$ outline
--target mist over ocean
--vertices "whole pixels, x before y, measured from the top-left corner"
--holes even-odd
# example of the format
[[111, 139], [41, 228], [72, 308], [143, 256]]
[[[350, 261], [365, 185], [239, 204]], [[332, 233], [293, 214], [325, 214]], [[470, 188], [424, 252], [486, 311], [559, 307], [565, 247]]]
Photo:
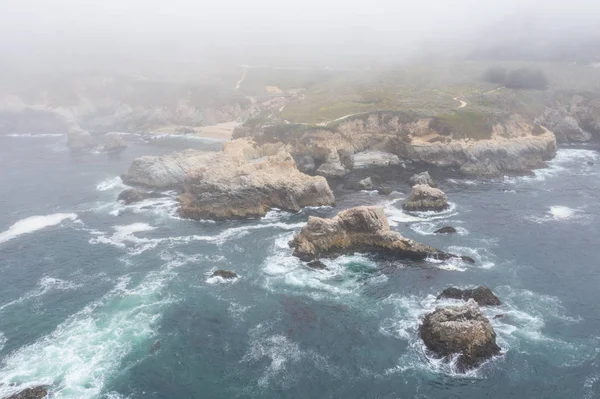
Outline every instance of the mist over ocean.
[[[99, 153], [73, 156], [65, 149], [65, 135], [0, 135], [1, 156], [0, 271], [0, 396], [27, 386], [49, 384], [55, 398], [258, 398], [305, 397], [386, 398], [505, 398], [510, 397], [595, 398], [600, 390], [598, 268], [600, 201], [600, 156], [594, 146], [563, 147], [545, 169], [535, 170], [535, 176], [484, 180], [442, 178], [439, 183], [453, 205], [445, 213], [405, 213], [400, 207], [410, 188], [398, 183], [389, 197], [365, 191], [339, 197], [335, 207], [309, 208], [295, 214], [273, 210], [260, 220], [221, 222], [188, 221], [177, 218], [175, 193], [127, 206], [115, 201], [124, 186], [118, 177], [137, 156], [163, 154], [186, 147], [218, 149], [221, 144], [201, 139], [159, 138], [148, 143], [131, 137], [131, 146], [117, 159]], [[325, 261], [329, 270], [314, 271], [292, 256], [287, 243], [311, 215], [330, 217], [346, 207], [367, 204], [382, 205], [395, 231], [435, 247], [474, 258], [477, 263], [418, 261], [389, 262], [358, 254]], [[451, 300], [436, 301], [437, 294], [449, 285], [464, 287], [483, 284], [491, 288], [504, 303], [499, 308], [483, 308], [497, 334], [502, 354], [465, 375], [427, 355], [417, 332], [420, 317], [439, 306], [456, 303]], [[231, 269], [241, 276], [231, 283], [210, 276], [215, 269]], [[457, 226], [458, 234], [445, 237], [432, 232], [446, 225]]]

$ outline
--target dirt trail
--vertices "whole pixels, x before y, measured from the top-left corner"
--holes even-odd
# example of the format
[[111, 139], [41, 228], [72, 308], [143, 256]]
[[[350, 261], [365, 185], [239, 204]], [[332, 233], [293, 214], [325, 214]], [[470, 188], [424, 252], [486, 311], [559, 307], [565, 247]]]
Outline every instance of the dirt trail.
[[464, 108], [469, 104], [466, 101], [462, 100], [457, 97], [454, 97], [453, 100], [460, 102], [460, 107], [459, 105], [458, 109]]

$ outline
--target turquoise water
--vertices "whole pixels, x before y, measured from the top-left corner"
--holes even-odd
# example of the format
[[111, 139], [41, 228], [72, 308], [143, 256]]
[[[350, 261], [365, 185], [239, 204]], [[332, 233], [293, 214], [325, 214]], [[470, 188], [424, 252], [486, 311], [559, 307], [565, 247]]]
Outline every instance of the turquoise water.
[[[136, 140], [118, 159], [95, 153], [75, 158], [65, 150], [65, 136], [0, 137], [1, 159], [0, 269], [3, 277], [0, 283], [0, 396], [29, 385], [49, 384], [56, 398], [305, 398], [507, 398], [593, 398], [599, 395], [600, 270], [598, 266], [600, 157], [594, 147], [561, 149], [556, 159], [534, 177], [508, 178], [488, 182], [437, 177], [453, 204], [446, 213], [408, 215], [399, 208], [409, 189], [400, 183], [389, 198], [366, 192], [343, 195], [335, 207], [306, 209], [297, 214], [274, 211], [261, 220], [240, 222], [192, 222], [176, 217], [176, 201], [169, 197], [126, 206], [114, 202], [123, 185], [118, 177], [136, 156], [165, 153], [190, 146], [217, 150], [219, 143], [185, 139], [162, 139], [149, 143]], [[442, 249], [474, 257], [477, 264], [386, 261], [360, 254], [326, 261], [329, 271], [310, 271], [291, 255], [287, 242], [311, 215], [328, 216], [358, 203], [383, 205], [393, 228], [410, 237]], [[447, 302], [435, 301], [435, 296], [448, 285], [485, 285], [491, 287], [505, 303], [499, 308], [485, 310], [495, 326], [503, 354], [465, 375], [427, 356], [417, 334], [420, 316]], [[235, 270], [241, 277], [232, 284], [208, 278], [215, 269]], [[455, 225], [460, 233], [449, 237], [430, 234], [443, 225]]]

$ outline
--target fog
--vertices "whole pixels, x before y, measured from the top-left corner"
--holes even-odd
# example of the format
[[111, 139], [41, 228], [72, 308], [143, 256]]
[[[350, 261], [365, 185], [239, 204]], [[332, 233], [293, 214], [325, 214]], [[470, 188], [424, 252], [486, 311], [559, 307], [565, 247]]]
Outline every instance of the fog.
[[471, 0], [431, 0], [409, 1], [373, 0], [326, 1], [310, 0], [283, 3], [270, 0], [245, 1], [229, 0], [208, 3], [188, 0], [107, 0], [95, 2], [72, 0], [4, 0], [0, 20], [0, 45], [4, 66], [16, 70], [46, 71], [59, 70], [117, 70], [131, 67], [137, 69], [160, 64], [179, 65], [184, 68], [185, 64], [262, 63], [295, 65], [316, 63], [341, 66], [349, 64], [369, 64], [380, 61], [393, 62], [422, 51], [463, 50], [483, 42], [539, 31], [563, 38], [567, 35], [585, 36], [598, 35], [597, 21], [600, 17], [600, 4], [593, 0], [558, 1], [510, 0], [499, 2]]

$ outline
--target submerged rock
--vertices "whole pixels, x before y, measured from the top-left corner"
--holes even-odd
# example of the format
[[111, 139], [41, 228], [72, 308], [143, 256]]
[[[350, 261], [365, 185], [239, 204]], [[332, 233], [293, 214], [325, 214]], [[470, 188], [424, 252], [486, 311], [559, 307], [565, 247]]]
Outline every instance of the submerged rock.
[[416, 184], [412, 189], [409, 198], [403, 205], [403, 209], [410, 211], [443, 211], [449, 207], [447, 198], [444, 192], [436, 188], [433, 188], [424, 184]]
[[308, 262], [306, 265], [310, 268], [314, 269], [321, 270], [327, 269], [327, 267], [324, 263], [319, 260], [315, 260]]
[[235, 272], [226, 270], [217, 270], [210, 276], [213, 277], [220, 277], [227, 280], [228, 279], [234, 279], [238, 277], [238, 276]]
[[464, 289], [464, 290], [454, 287], [446, 288], [438, 297], [438, 299], [445, 298], [466, 300], [473, 299], [481, 306], [497, 306], [501, 305], [501, 301], [488, 287], [480, 286], [474, 289]]
[[363, 179], [358, 182], [358, 187], [362, 190], [370, 190], [373, 188], [373, 184], [371, 179], [372, 178], [368, 177], [364, 179]]
[[391, 231], [387, 220], [381, 207], [360, 206], [342, 211], [330, 219], [326, 219], [310, 216], [308, 222], [289, 244], [294, 250], [293, 255], [305, 261], [311, 261], [322, 256], [335, 256], [346, 253], [367, 252], [385, 254], [403, 258], [424, 259], [428, 257], [433, 257], [439, 259], [447, 259], [455, 256], [404, 237], [398, 232]]
[[457, 231], [454, 227], [450, 226], [445, 226], [435, 231], [434, 233], [439, 234], [453, 234], [457, 232]]
[[271, 145], [257, 146], [251, 141], [241, 139], [226, 143], [222, 152], [216, 154], [203, 163], [197, 163], [195, 167], [187, 173], [183, 193], [180, 197], [181, 206], [178, 213], [183, 217], [194, 219], [210, 219], [214, 220], [241, 219], [262, 217], [272, 208], [296, 212], [306, 206], [320, 206], [334, 203], [335, 198], [324, 177], [318, 176], [310, 176], [299, 172], [291, 155], [280, 145]]
[[428, 172], [429, 171], [426, 171], [413, 175], [409, 180], [410, 185], [413, 186], [421, 184], [428, 185], [432, 187], [435, 187], [433, 180]]
[[449, 360], [452, 355], [458, 355], [456, 367], [462, 371], [474, 368], [500, 352], [500, 348], [496, 343], [496, 334], [488, 319], [482, 314], [475, 300], [471, 299], [463, 306], [452, 306], [438, 309], [431, 313], [426, 315], [419, 329], [419, 333], [427, 348], [434, 353]]
[[147, 192], [139, 189], [129, 188], [121, 192], [118, 197], [117, 200], [127, 205], [145, 200], [151, 198], [158, 198], [166, 196], [162, 193], [154, 192]]
[[28, 388], [22, 391], [12, 395], [5, 399], [39, 399], [44, 398], [48, 395], [48, 391], [43, 386], [37, 386], [39, 387]]

